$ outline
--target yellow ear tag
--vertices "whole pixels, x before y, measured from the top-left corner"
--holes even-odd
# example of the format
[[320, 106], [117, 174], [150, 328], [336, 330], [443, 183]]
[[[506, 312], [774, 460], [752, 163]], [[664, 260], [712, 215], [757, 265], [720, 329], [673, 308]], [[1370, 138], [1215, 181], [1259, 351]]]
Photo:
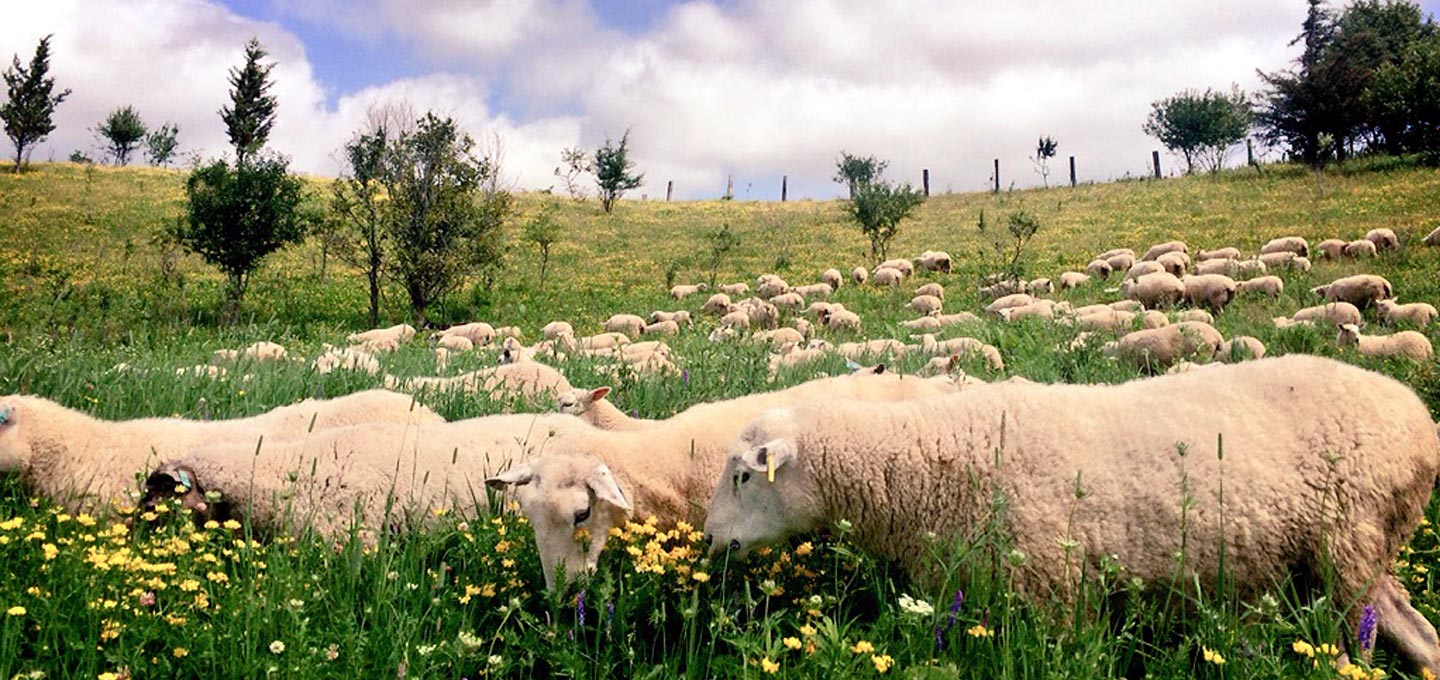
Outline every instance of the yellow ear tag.
[[775, 471], [774, 456], [767, 456], [767, 478], [768, 482], [773, 484], [775, 480]]

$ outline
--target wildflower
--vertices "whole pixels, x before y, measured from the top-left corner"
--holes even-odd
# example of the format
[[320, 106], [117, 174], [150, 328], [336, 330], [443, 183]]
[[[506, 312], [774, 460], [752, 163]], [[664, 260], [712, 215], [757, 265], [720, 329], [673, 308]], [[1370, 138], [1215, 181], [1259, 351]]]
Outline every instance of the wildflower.
[[807, 541], [801, 544], [795, 549], [794, 553], [798, 556], [802, 557], [807, 556], [813, 552], [813, 547], [812, 543]]
[[694, 580], [698, 582], [703, 583], [710, 581], [710, 576], [708, 573], [701, 571], [694, 571], [691, 576]]
[[782, 640], [783, 645], [787, 648], [793, 650], [799, 650], [802, 646], [801, 641], [796, 637], [787, 637]]
[[1422, 670], [1422, 674], [1421, 676], [1422, 680], [1439, 680], [1433, 671], [1426, 668]]
[[140, 605], [147, 607], [153, 606], [157, 601], [156, 594], [152, 591], [146, 591], [139, 596], [138, 600]]
[[207, 572], [206, 576], [207, 580], [218, 583], [224, 583], [228, 582], [228, 575], [223, 572], [211, 571], [213, 572]]
[[75, 517], [76, 522], [85, 527], [92, 527], [96, 524], [96, 520], [92, 516], [87, 513], [83, 513]]
[[809, 624], [805, 624], [798, 629], [798, 632], [802, 635], [806, 637], [810, 637], [816, 635], [816, 629]]
[[767, 656], [761, 660], [761, 667], [764, 672], [768, 674], [772, 674], [777, 673], [780, 667], [779, 664], [771, 660]]
[[178, 658], [182, 658], [188, 656], [189, 653], [187, 648], [182, 647], [177, 647], [172, 650], [173, 657]]
[[1297, 641], [1292, 644], [1292, 650], [1297, 653], [1308, 658], [1314, 658], [1316, 649], [1306, 641]]
[[843, 533], [849, 531], [853, 529], [853, 525], [849, 520], [842, 519], [837, 522], [837, 527], [839, 531]]
[[490, 655], [487, 659], [488, 664], [492, 667], [498, 667], [502, 665], [504, 661], [503, 657], [500, 655]]
[[994, 632], [982, 624], [977, 624], [966, 630], [971, 637], [979, 638], [994, 637]]
[[1203, 646], [1202, 647], [1203, 657], [1206, 662], [1218, 665], [1223, 665], [1226, 661], [1220, 653]]
[[416, 647], [417, 653], [422, 657], [428, 656], [436, 649], [436, 645], [421, 645]]
[[182, 591], [191, 592], [198, 590], [200, 583], [194, 579], [188, 579], [179, 583], [179, 587]]
[[585, 590], [581, 590], [577, 595], [576, 610], [577, 625], [585, 625], [585, 615], [586, 611], [585, 604]]
[[275, 640], [270, 643], [269, 650], [272, 654], [278, 655], [283, 653], [286, 647], [283, 641]]
[[241, 524], [237, 521], [233, 519], [230, 519], [225, 521], [222, 525], [225, 528], [232, 531], [241, 529]]
[[59, 552], [57, 546], [52, 543], [47, 543], [42, 546], [42, 548], [44, 555], [44, 559], [48, 561], [53, 560], [57, 557]]
[[97, 680], [118, 680], [117, 674], [110, 672], [101, 673], [97, 676]]
[[12, 606], [6, 611], [7, 615], [12, 616], [24, 616], [27, 612], [26, 608], [22, 606]]
[[1360, 620], [1357, 636], [1360, 648], [1363, 653], [1368, 653], [1373, 649], [1375, 638], [1376, 628], [1378, 616], [1374, 607], [1369, 605], [1365, 605], [1362, 611], [1362, 616]]
[[884, 674], [894, 665], [894, 661], [892, 657], [888, 655], [873, 655], [871, 659], [878, 674]]
[[869, 642], [865, 640], [861, 640], [851, 647], [851, 651], [857, 654], [872, 653], [874, 649], [873, 645]]
[[213, 530], [219, 528], [220, 524], [214, 520], [208, 520], [203, 524], [203, 528], [209, 530]]
[[918, 616], [929, 616], [934, 614], [934, 607], [929, 603], [923, 600], [917, 600], [906, 594], [902, 594], [899, 600], [899, 606], [904, 612]]
[[1332, 657], [1337, 656], [1341, 653], [1338, 647], [1330, 643], [1323, 643], [1316, 647], [1316, 652], [1323, 655]]
[[335, 661], [339, 656], [338, 645], [332, 643], [327, 647], [325, 656], [328, 661]]

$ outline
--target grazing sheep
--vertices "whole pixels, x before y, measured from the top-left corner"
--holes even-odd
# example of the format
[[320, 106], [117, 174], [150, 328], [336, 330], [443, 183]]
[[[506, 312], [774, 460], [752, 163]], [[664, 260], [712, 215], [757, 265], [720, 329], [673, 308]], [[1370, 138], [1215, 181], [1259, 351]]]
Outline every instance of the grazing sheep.
[[[1302, 598], [1323, 594], [1357, 619], [1363, 604], [1374, 606], [1379, 634], [1413, 667], [1440, 670], [1440, 639], [1392, 572], [1401, 550], [1424, 516], [1440, 465], [1440, 444], [1426, 406], [1408, 387], [1392, 379], [1327, 359], [1297, 355], [1111, 386], [998, 384], [941, 398], [894, 404], [817, 401], [764, 413], [746, 426], [715, 484], [705, 529], [713, 554], [729, 550], [734, 561], [757, 547], [846, 520], [855, 547], [899, 566], [920, 583], [939, 588], [950, 556], [933, 552], [983, 528], [997, 495], [1004, 495], [1006, 533], [1025, 566], [1011, 570], [1019, 596], [1043, 603], [1059, 597], [1058, 611], [1069, 611], [1083, 572], [1105, 555], [1139, 584], [1168, 584], [1138, 593], [1142, 597], [1170, 596], [1175, 582], [1212, 593], [1222, 584], [1244, 601], [1256, 600], [1280, 583], [1299, 583]], [[1196, 504], [1189, 513], [1158, 512], [1181, 477], [1189, 481], [1185, 497]], [[1343, 527], [1316, 518], [1345, 507]], [[1292, 579], [1297, 574], [1309, 574], [1323, 564], [1330, 578]], [[1224, 457], [1217, 455], [1217, 435], [1223, 434]], [[1077, 502], [1077, 483], [1086, 490]]]
[[633, 418], [621, 411], [605, 398], [612, 391], [609, 386], [590, 389], [578, 388], [559, 394], [556, 399], [556, 410], [560, 413], [576, 416], [596, 429], [616, 431], [629, 431], [645, 429], [657, 421]]
[[1296, 257], [1289, 261], [1290, 268], [1296, 271], [1307, 272], [1311, 271], [1312, 267], [1312, 261], [1307, 257]]
[[1151, 273], [1122, 283], [1121, 294], [1127, 299], [1135, 300], [1148, 309], [1177, 304], [1185, 295], [1186, 286], [1180, 279], [1166, 272]]
[[1106, 280], [1115, 271], [1107, 261], [1097, 259], [1090, 262], [1086, 267], [1086, 273], [1092, 277], [1101, 280]]
[[618, 332], [607, 332], [578, 339], [578, 348], [586, 351], [613, 349], [630, 343], [631, 339], [626, 334]]
[[501, 338], [512, 338], [516, 340], [523, 340], [524, 334], [522, 330], [516, 326], [504, 326], [496, 328], [496, 337]]
[[1141, 261], [1136, 263], [1128, 269], [1126, 274], [1125, 279], [1130, 280], [1137, 279], [1142, 276], [1155, 273], [1166, 272], [1165, 266], [1159, 262], [1151, 261]]
[[1327, 300], [1348, 302], [1363, 310], [1373, 305], [1376, 301], [1395, 297], [1393, 288], [1389, 281], [1378, 275], [1362, 274], [1339, 278], [1330, 283], [1312, 288], [1310, 292]]
[[134, 503], [129, 492], [137, 490], [135, 473], [150, 470], [157, 463], [207, 443], [234, 441], [253, 450], [261, 436], [266, 442], [305, 437], [312, 432], [373, 421], [416, 425], [444, 420], [409, 396], [373, 389], [330, 400], [309, 399], [248, 418], [202, 421], [173, 418], [149, 418], [121, 421], [104, 421], [37, 396], [16, 395], [0, 397], [0, 472], [18, 473], [28, 491], [53, 499], [71, 509], [108, 509], [112, 501]]
[[1144, 306], [1139, 302], [1135, 300], [1127, 300], [1112, 301], [1108, 306], [1112, 309], [1123, 311], [1139, 312], [1144, 311]]
[[[501, 344], [501, 351], [498, 362], [500, 364], [508, 364], [526, 361], [534, 361], [536, 356], [540, 352], [538, 343], [536, 348], [527, 348], [518, 340], [512, 337], [507, 337]], [[572, 340], [573, 336], [561, 336]]]
[[1432, 305], [1423, 302], [1415, 303], [1399, 304], [1390, 299], [1376, 301], [1377, 310], [1381, 319], [1386, 323], [1393, 324], [1403, 321], [1422, 327], [1427, 326], [1437, 318], [1437, 309]]
[[242, 359], [258, 363], [283, 361], [287, 356], [287, 350], [279, 344], [267, 341], [258, 341], [238, 351], [226, 349], [218, 350], [212, 354], [211, 363], [232, 363]]
[[1048, 278], [1038, 278], [1030, 281], [1026, 284], [1027, 290], [1034, 295], [1040, 295], [1053, 293], [1054, 289], [1053, 282]]
[[684, 326], [688, 326], [693, 324], [691, 313], [689, 311], [681, 310], [679, 311], [654, 311], [650, 316], [650, 322], [653, 323], [664, 321], [673, 321], [679, 325]]
[[1140, 259], [1143, 261], [1152, 261], [1157, 260], [1162, 254], [1173, 252], [1188, 253], [1188, 246], [1182, 241], [1175, 240], [1155, 245], [1149, 248], [1146, 252]]
[[722, 315], [728, 312], [732, 304], [730, 296], [725, 293], [717, 293], [710, 296], [701, 308], [700, 312], [709, 314]]
[[1348, 242], [1338, 239], [1326, 239], [1316, 244], [1315, 250], [1320, 253], [1321, 258], [1334, 259], [1338, 259], [1345, 255], [1345, 248]]
[[679, 324], [676, 321], [670, 320], [660, 321], [644, 326], [641, 331], [641, 335], [658, 335], [671, 336], [678, 335], [680, 330]]
[[703, 283], [691, 285], [677, 285], [671, 288], [669, 292], [670, 296], [676, 300], [680, 300], [691, 295], [707, 291], [709, 284]]
[[940, 298], [930, 295], [918, 295], [911, 300], [906, 306], [906, 308], [921, 314], [926, 314], [935, 313], [941, 311], [943, 304]]
[[468, 336], [461, 335], [443, 335], [436, 338], [436, 347], [439, 349], [444, 349], [448, 352], [464, 352], [473, 350], [475, 346]]
[[984, 308], [986, 312], [999, 316], [1001, 310], [1013, 307], [1019, 307], [1032, 304], [1039, 300], [1026, 293], [1013, 293], [999, 298], [991, 302]]
[[1192, 309], [1180, 311], [1175, 313], [1175, 320], [1177, 323], [1194, 321], [1209, 324], [1213, 324], [1214, 318], [1212, 314], [1202, 309]]
[[1437, 228], [1428, 233], [1422, 240], [1423, 245], [1432, 247], [1440, 245], [1440, 227]]
[[1107, 259], [1119, 255], [1127, 255], [1133, 258], [1137, 255], [1134, 250], [1129, 248], [1118, 248], [1114, 249], [1108, 250], [1096, 256], [1097, 259]]
[[810, 346], [800, 348], [792, 346], [786, 351], [771, 355], [767, 360], [767, 375], [769, 380], [773, 382], [781, 371], [791, 369], [812, 362], [822, 360], [833, 354], [833, 347], [822, 341], [818, 344], [814, 343]]
[[1213, 250], [1202, 250], [1197, 253], [1196, 258], [1197, 263], [1210, 260], [1223, 259], [1233, 259], [1238, 260], [1241, 255], [1240, 251], [1236, 248], [1232, 247], [1225, 247]]
[[1364, 239], [1360, 239], [1346, 244], [1343, 249], [1343, 255], [1350, 258], [1373, 257], [1377, 254], [1377, 249], [1374, 242]]
[[1280, 251], [1261, 254], [1256, 258], [1265, 263], [1268, 269], [1274, 269], [1280, 267], [1291, 267], [1291, 263], [1297, 257], [1295, 253], [1288, 251]]
[[903, 258], [897, 258], [884, 261], [877, 266], [877, 269], [884, 268], [891, 268], [900, 272], [905, 278], [914, 275], [915, 268], [911, 261]]
[[1264, 357], [1266, 353], [1266, 346], [1259, 340], [1251, 336], [1237, 336], [1220, 344], [1216, 351], [1214, 358], [1219, 362], [1232, 363], [1248, 359], [1259, 359]]
[[814, 297], [827, 298], [833, 293], [834, 289], [827, 283], [819, 283], [793, 287], [790, 293], [805, 297]]
[[1091, 277], [1084, 273], [1069, 271], [1061, 273], [1058, 277], [1059, 289], [1064, 290], [1073, 289], [1086, 284], [1090, 282]]
[[1382, 251], [1396, 249], [1400, 247], [1400, 242], [1395, 232], [1388, 228], [1376, 228], [1368, 231], [1364, 238], [1374, 244], [1377, 251]]
[[1235, 298], [1239, 285], [1230, 277], [1218, 274], [1185, 276], [1182, 280], [1183, 286], [1183, 298], [1193, 304], [1218, 314], [1222, 313], [1226, 305]]
[[1132, 332], [1106, 347], [1105, 354], [1125, 360], [1140, 370], [1158, 373], [1180, 360], [1210, 359], [1224, 339], [1211, 325], [1200, 322], [1186, 321], [1158, 328]]
[[818, 301], [810, 304], [803, 312], [803, 314], [811, 316], [818, 320], [824, 312], [844, 309], [843, 304]]
[[1182, 252], [1174, 251], [1163, 254], [1156, 258], [1155, 262], [1161, 265], [1165, 271], [1177, 277], [1183, 276], [1186, 272], [1189, 265], [1189, 257]]
[[800, 332], [803, 336], [808, 337], [812, 336], [814, 330], [812, 324], [804, 318], [796, 317], [791, 320], [790, 327]]
[[952, 267], [952, 261], [950, 255], [942, 251], [925, 251], [915, 260], [915, 264], [922, 269], [932, 272], [951, 273]]
[[1026, 293], [1028, 286], [1027, 282], [1008, 279], [1005, 279], [979, 289], [978, 293], [981, 299], [996, 299], [1019, 293]]
[[357, 348], [338, 348], [326, 345], [324, 353], [315, 360], [313, 367], [316, 373], [324, 375], [337, 370], [357, 371], [375, 375], [379, 374], [380, 368], [378, 360], [369, 353]]
[[1119, 253], [1106, 258], [1105, 261], [1113, 271], [1129, 270], [1137, 261], [1134, 255], [1126, 253]]
[[1195, 268], [1195, 273], [1199, 275], [1218, 274], [1229, 274], [1237, 271], [1239, 261], [1234, 259], [1216, 258], [1197, 262]]
[[861, 328], [861, 319], [856, 313], [842, 309], [837, 311], [827, 311], [823, 312], [820, 320], [822, 324], [831, 330], [847, 330], [855, 332], [860, 332]]
[[1248, 293], [1256, 293], [1278, 298], [1284, 292], [1284, 281], [1276, 276], [1263, 276], [1238, 283], [1237, 293], [1241, 294]]
[[553, 341], [563, 335], [574, 336], [574, 331], [573, 327], [570, 323], [562, 321], [554, 321], [545, 325], [542, 329], [542, 336], [544, 340], [549, 340]]
[[931, 282], [923, 285], [917, 288], [914, 293], [915, 296], [929, 295], [937, 298], [943, 301], [945, 297], [943, 285], [935, 282]]
[[497, 331], [492, 325], [482, 322], [473, 322], [452, 326], [437, 333], [433, 338], [438, 342], [439, 338], [454, 336], [464, 337], [470, 340], [473, 346], [478, 347], [489, 344], [497, 335]]
[[757, 333], [752, 337], [755, 341], [769, 343], [773, 352], [782, 353], [805, 342], [805, 334], [796, 328], [784, 327]]
[[1361, 354], [1371, 357], [1380, 357], [1401, 356], [1417, 362], [1427, 362], [1433, 355], [1433, 348], [1428, 338], [1416, 331], [1402, 331], [1386, 336], [1361, 335], [1359, 325], [1348, 323], [1338, 326], [1336, 344], [1340, 347], [1355, 346]]
[[1069, 303], [1059, 303], [1046, 299], [1041, 299], [1029, 304], [1000, 309], [998, 313], [1002, 320], [1009, 321], [1017, 321], [1024, 318], [1035, 317], [1049, 319], [1054, 319], [1057, 310], [1062, 311], [1068, 308], [1061, 305]]
[[731, 296], [740, 296], [748, 294], [750, 290], [750, 286], [744, 282], [725, 284], [718, 287], [719, 292]]
[[931, 315], [909, 320], [902, 323], [903, 327], [910, 331], [921, 332], [932, 332], [944, 328], [947, 324], [941, 319], [939, 315]]
[[720, 328], [739, 329], [749, 329], [751, 325], [751, 320], [748, 311], [743, 309], [739, 309], [725, 314], [721, 319], [720, 324]]
[[830, 286], [832, 291], [837, 290], [842, 286], [843, 280], [843, 276], [839, 270], [834, 268], [830, 268], [821, 273], [821, 281]]
[[786, 281], [777, 277], [773, 277], [759, 284], [756, 289], [756, 296], [765, 300], [771, 300], [776, 297], [790, 292], [792, 288]]
[[1335, 302], [1302, 309], [1296, 312], [1291, 319], [1295, 322], [1308, 323], [1323, 322], [1327, 325], [1336, 326], [1347, 323], [1362, 324], [1362, 317], [1359, 308], [1349, 302]]
[[[804, 297], [800, 294], [796, 292], [788, 292], [770, 298], [769, 302], [777, 308], [793, 312], [798, 311], [804, 307], [805, 303]], [[828, 286], [821, 285], [828, 290]]]
[[441, 393], [458, 392], [467, 394], [484, 393], [495, 399], [506, 399], [520, 397], [529, 401], [552, 398], [559, 393], [573, 389], [563, 374], [548, 365], [532, 361], [519, 361], [477, 370], [452, 377], [431, 377], [419, 376], [401, 379], [390, 375], [385, 376], [384, 383], [387, 388], [414, 393]]
[[402, 344], [410, 341], [414, 336], [416, 332], [414, 328], [407, 324], [400, 324], [394, 326], [357, 333], [347, 336], [347, 341], [356, 344], [370, 352], [383, 351], [392, 351]]
[[1259, 251], [1261, 255], [1283, 252], [1289, 252], [1301, 257], [1309, 257], [1309, 244], [1305, 238], [1296, 236], [1274, 238], [1266, 243]]
[[871, 276], [871, 282], [877, 286], [898, 286], [904, 280], [904, 274], [899, 270], [889, 267], [882, 267], [875, 269]]
[[888, 355], [892, 355], [897, 358], [903, 356], [906, 350], [906, 346], [897, 340], [887, 338], [860, 342], [853, 342], [841, 343], [834, 348], [838, 354], [852, 360], [858, 360], [868, 357], [874, 357], [878, 358]]
[[866, 283], [868, 279], [868, 271], [863, 267], [855, 267], [851, 273], [851, 280], [856, 285], [861, 285]]
[[1002, 356], [997, 348], [974, 338], [961, 337], [940, 341], [932, 334], [925, 334], [920, 337], [920, 343], [918, 350], [921, 354], [929, 356], [954, 355], [973, 356], [977, 355], [984, 359], [989, 367], [996, 371], [1004, 371], [1005, 365]]
[[609, 317], [602, 325], [606, 332], [621, 333], [631, 337], [638, 336], [646, 325], [645, 319], [637, 315], [631, 314], [616, 314]]
[[1268, 274], [1268, 266], [1262, 261], [1258, 259], [1249, 259], [1235, 262], [1234, 277], [1248, 277], [1263, 276]]

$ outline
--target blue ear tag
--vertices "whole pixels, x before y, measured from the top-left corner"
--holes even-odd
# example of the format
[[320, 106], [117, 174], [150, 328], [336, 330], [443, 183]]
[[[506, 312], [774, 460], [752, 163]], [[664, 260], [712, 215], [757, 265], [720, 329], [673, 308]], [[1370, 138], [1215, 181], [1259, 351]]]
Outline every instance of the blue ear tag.
[[7, 423], [11, 417], [12, 411], [11, 407], [7, 406], [0, 410], [0, 425]]
[[194, 488], [192, 482], [188, 473], [182, 469], [177, 471], [177, 475], [182, 486], [187, 490]]
[[860, 364], [857, 363], [852, 360], [846, 359], [846, 365], [847, 369], [853, 373], [863, 368]]

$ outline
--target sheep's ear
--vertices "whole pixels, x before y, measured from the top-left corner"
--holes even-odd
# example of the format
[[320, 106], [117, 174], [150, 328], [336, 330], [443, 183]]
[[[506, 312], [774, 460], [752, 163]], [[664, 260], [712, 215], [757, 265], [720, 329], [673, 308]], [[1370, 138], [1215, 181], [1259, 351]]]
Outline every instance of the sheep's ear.
[[509, 486], [521, 486], [531, 483], [536, 476], [530, 463], [521, 463], [495, 476], [486, 479], [486, 484], [490, 489], [503, 490]]
[[586, 484], [589, 490], [594, 493], [596, 499], [604, 501], [628, 514], [634, 510], [616, 482], [612, 473], [607, 465], [601, 464], [596, 467], [586, 479]]
[[794, 459], [797, 451], [794, 442], [788, 439], [773, 439], [760, 446], [746, 450], [741, 457], [743, 464], [751, 470], [758, 473], [766, 474], [769, 481], [773, 481], [773, 473]]
[[588, 394], [588, 401], [591, 403], [597, 402], [603, 400], [610, 392], [612, 388], [608, 386], [603, 386], [591, 390]]
[[887, 369], [886, 365], [884, 363], [880, 363], [875, 366], [872, 370], [873, 375], [881, 375], [885, 373]]

